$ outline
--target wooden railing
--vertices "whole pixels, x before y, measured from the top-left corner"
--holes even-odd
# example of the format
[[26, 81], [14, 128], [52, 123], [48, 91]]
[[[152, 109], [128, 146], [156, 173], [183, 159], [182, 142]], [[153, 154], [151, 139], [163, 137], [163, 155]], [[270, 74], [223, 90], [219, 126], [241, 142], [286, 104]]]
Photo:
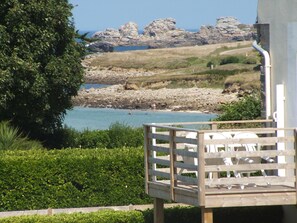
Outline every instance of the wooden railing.
[[[173, 123], [153, 124], [145, 124], [145, 146], [146, 190], [149, 194], [149, 183], [167, 183], [169, 186], [171, 200], [175, 201], [175, 188], [195, 188], [198, 192], [198, 202], [199, 206], [205, 206], [205, 199], [207, 192], [214, 188], [225, 188], [229, 193], [241, 191], [241, 193], [248, 193], [253, 184], [265, 188], [270, 188], [280, 186], [296, 189], [296, 138], [297, 134], [295, 129], [281, 129], [273, 127], [273, 122], [269, 120], [260, 120], [256, 121], [222, 122]], [[222, 139], [208, 138], [204, 136], [217, 133], [222, 134], [227, 132], [231, 137]], [[232, 138], [234, 134], [239, 133], [252, 133], [258, 136], [254, 138]], [[253, 151], [243, 149], [247, 145], [253, 145], [256, 149]], [[218, 150], [210, 152], [208, 150], [211, 146], [215, 146]], [[237, 128], [227, 129], [223, 126], [235, 126]], [[198, 129], [193, 128], [192, 125], [202, 126]], [[188, 138], [190, 131], [194, 138]], [[191, 129], [186, 127], [191, 125]], [[250, 177], [245, 177], [252, 173]], [[231, 163], [225, 160], [231, 160]]]

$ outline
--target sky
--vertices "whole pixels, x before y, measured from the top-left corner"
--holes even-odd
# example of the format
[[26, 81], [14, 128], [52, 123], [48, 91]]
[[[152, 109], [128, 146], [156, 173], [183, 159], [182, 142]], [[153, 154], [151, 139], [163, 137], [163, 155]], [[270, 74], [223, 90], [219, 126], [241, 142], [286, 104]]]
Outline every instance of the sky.
[[237, 18], [242, 24], [254, 24], [256, 20], [258, 0], [69, 0], [70, 3], [74, 5], [73, 13], [74, 21], [76, 28], [81, 31], [102, 31], [108, 28], [113, 28], [117, 29], [122, 25], [128, 22], [134, 22], [138, 24], [139, 30], [143, 30], [143, 28], [154, 20], [162, 18], [175, 18], [177, 28], [197, 30], [203, 25], [215, 25], [217, 17], [232, 16]]

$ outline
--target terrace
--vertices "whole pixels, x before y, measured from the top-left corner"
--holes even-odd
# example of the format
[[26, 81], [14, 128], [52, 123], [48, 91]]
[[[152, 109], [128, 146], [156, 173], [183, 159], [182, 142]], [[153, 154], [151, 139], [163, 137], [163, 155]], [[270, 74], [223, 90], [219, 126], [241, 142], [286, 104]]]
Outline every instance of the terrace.
[[[163, 206], [165, 200], [201, 207], [203, 223], [213, 221], [212, 208], [252, 206], [287, 205], [296, 205], [296, 140], [297, 134], [296, 129], [285, 128], [274, 128], [275, 123], [270, 120], [252, 120], [254, 121], [178, 123], [145, 124], [145, 181], [146, 193], [155, 199], [155, 223], [164, 223]], [[247, 137], [236, 137], [239, 133]], [[225, 137], [215, 137], [221, 134]], [[252, 134], [253, 138], [246, 135]]]

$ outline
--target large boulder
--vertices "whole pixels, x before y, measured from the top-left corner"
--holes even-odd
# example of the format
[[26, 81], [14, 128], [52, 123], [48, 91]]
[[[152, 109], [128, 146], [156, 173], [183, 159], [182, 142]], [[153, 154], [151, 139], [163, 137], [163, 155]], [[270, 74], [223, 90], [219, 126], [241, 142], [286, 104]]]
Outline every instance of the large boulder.
[[121, 37], [121, 32], [120, 34], [119, 30], [111, 28], [109, 28], [104, 31], [100, 31], [95, 33], [92, 37], [92, 38], [102, 40], [100, 41], [104, 41], [112, 43], [118, 43], [120, 41]]
[[114, 47], [113, 44], [112, 44], [108, 42], [96, 41], [97, 42], [93, 42], [87, 45], [87, 49], [91, 52], [93, 53], [106, 52], [112, 52], [114, 51]]
[[168, 31], [171, 31], [176, 30], [176, 23], [175, 19], [171, 18], [167, 18], [163, 19], [159, 19], [155, 20], [144, 28], [144, 32], [143, 35], [152, 37], [165, 35]]
[[132, 22], [129, 22], [123, 25], [119, 28], [119, 32], [122, 37], [129, 38], [134, 38], [134, 39], [139, 37], [138, 30], [138, 25], [136, 23]]
[[216, 43], [227, 42], [231, 41], [235, 41], [250, 40], [255, 36], [255, 32], [252, 25], [241, 24], [236, 18], [232, 17], [221, 17], [219, 18], [218, 18], [215, 26], [201, 26], [199, 33], [199, 36], [205, 40], [207, 44]]

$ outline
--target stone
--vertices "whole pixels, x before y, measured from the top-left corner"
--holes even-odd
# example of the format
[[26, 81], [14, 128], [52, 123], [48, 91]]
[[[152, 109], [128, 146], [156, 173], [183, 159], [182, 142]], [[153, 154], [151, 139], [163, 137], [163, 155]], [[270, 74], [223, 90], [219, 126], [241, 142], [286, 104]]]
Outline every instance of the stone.
[[136, 23], [132, 22], [129, 22], [123, 25], [119, 28], [119, 32], [122, 38], [135, 38], [133, 39], [139, 38], [138, 29], [138, 25]]
[[119, 30], [113, 29], [114, 28], [109, 28], [104, 31], [100, 32], [97, 32], [91, 37], [95, 39], [100, 39], [100, 41], [113, 42], [117, 43], [119, 42], [121, 38], [121, 34], [120, 34]]
[[144, 32], [143, 35], [152, 37], [161, 36], [165, 34], [169, 31], [176, 30], [176, 23], [175, 19], [171, 18], [167, 18], [163, 19], [159, 19], [155, 20], [144, 28]]
[[215, 26], [206, 25], [202, 25], [199, 32], [191, 32], [177, 28], [175, 19], [171, 18], [157, 19], [153, 21], [144, 28], [143, 34], [138, 34], [138, 25], [134, 22], [129, 22], [123, 25], [118, 29], [109, 28], [102, 32], [98, 32], [93, 35], [93, 37], [112, 44], [115, 46], [149, 46], [149, 48], [162, 48], [167, 47], [190, 46], [198, 45], [219, 43], [236, 41], [251, 40], [255, 38], [256, 32], [252, 25], [242, 24], [234, 17], [222, 17], [218, 18]]
[[92, 43], [91, 43], [86, 46], [89, 51], [94, 53], [101, 52], [112, 52], [114, 51], [114, 47], [112, 43], [106, 42], [97, 41]]

